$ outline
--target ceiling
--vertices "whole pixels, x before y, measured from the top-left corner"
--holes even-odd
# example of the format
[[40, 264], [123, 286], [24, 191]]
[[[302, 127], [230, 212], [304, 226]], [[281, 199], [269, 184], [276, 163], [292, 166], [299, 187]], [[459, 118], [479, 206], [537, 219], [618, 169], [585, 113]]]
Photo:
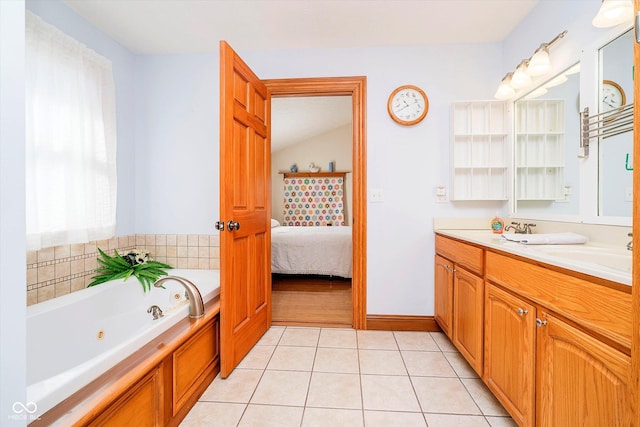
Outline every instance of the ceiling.
[[[327, 48], [355, 48], [379, 46], [502, 42], [540, 0], [175, 0], [64, 0], [73, 10], [135, 54], [173, 54], [218, 53], [218, 40], [226, 40], [236, 50], [261, 50]], [[350, 97], [274, 98], [272, 110], [272, 145], [275, 151], [293, 142], [309, 138], [351, 122]]]

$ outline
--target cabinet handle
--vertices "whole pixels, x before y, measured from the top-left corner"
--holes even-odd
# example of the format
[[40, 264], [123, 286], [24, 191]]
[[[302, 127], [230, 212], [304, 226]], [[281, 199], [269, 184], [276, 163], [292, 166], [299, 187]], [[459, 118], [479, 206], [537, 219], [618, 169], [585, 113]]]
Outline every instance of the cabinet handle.
[[446, 266], [445, 264], [445, 268], [452, 273], [454, 273], [456, 271], [455, 268], [451, 267], [447, 264]]
[[520, 308], [517, 309], [517, 313], [519, 316], [523, 316], [528, 314], [529, 312], [528, 310]]
[[547, 320], [543, 320], [539, 318], [536, 318], [536, 325], [537, 327], [546, 326], [547, 324]]

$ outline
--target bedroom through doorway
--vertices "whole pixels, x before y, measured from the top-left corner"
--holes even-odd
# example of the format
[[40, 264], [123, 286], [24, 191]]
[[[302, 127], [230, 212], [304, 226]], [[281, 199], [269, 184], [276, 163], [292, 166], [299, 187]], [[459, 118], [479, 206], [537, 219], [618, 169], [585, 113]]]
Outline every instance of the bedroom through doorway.
[[353, 142], [352, 99], [350, 95], [335, 96], [272, 97], [271, 161], [272, 177], [271, 187], [272, 215], [271, 227], [272, 269], [272, 324], [283, 325], [353, 327], [352, 274], [353, 241], [351, 229], [351, 211], [353, 204]]

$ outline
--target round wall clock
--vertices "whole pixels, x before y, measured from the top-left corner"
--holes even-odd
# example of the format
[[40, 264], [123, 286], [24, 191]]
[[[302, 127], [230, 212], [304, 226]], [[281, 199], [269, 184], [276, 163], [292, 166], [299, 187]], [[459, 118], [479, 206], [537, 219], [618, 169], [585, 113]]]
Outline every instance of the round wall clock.
[[413, 125], [419, 123], [426, 117], [428, 111], [429, 103], [428, 99], [424, 91], [417, 87], [412, 85], [403, 85], [394, 90], [388, 98], [387, 109], [390, 116], [394, 121], [402, 125], [407, 126]]
[[[610, 80], [603, 80], [601, 99], [601, 112], [605, 112], [613, 110], [626, 104], [626, 97], [624, 91], [620, 85]], [[604, 120], [611, 120], [616, 116], [613, 115]]]

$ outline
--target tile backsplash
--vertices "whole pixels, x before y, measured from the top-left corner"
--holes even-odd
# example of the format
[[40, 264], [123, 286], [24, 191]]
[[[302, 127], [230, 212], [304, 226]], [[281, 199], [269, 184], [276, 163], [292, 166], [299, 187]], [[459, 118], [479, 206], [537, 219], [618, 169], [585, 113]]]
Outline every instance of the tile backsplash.
[[115, 237], [111, 239], [79, 244], [64, 245], [27, 252], [27, 306], [83, 289], [91, 282], [97, 267], [98, 247], [110, 255], [116, 250], [121, 254], [133, 248], [150, 252], [150, 258], [170, 265], [175, 268], [204, 269], [220, 269], [220, 247], [218, 235], [187, 235], [161, 234], [159, 235], [134, 235]]

